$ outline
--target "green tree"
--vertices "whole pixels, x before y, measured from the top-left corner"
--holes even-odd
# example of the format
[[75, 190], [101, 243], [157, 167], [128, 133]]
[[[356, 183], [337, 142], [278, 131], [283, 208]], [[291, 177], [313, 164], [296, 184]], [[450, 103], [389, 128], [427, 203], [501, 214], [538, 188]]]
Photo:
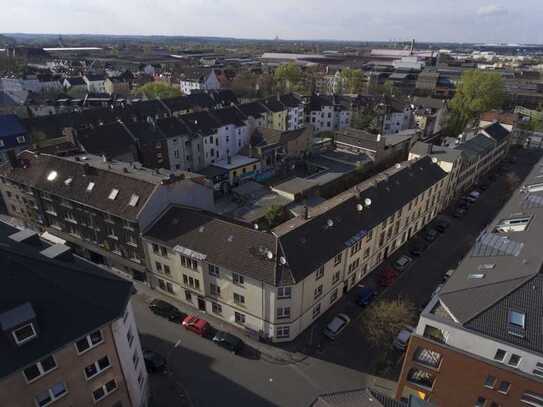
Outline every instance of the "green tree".
[[133, 90], [133, 94], [139, 96], [144, 96], [149, 99], [161, 98], [161, 99], [174, 97], [183, 95], [179, 89], [167, 84], [163, 82], [149, 82]]
[[479, 117], [481, 113], [494, 109], [498, 109], [502, 107], [505, 100], [504, 84], [500, 74], [493, 72], [487, 72], [476, 70], [468, 70], [463, 73], [457, 86], [455, 95], [449, 104], [451, 111], [449, 126], [449, 131], [455, 135], [462, 132], [469, 123]]
[[359, 69], [346, 68], [341, 71], [341, 75], [342, 85], [343, 92], [350, 94], [357, 94], [361, 93], [364, 87], [364, 76], [361, 70]]
[[414, 304], [407, 300], [399, 298], [395, 299], [386, 299], [380, 300], [369, 307], [363, 315], [361, 322], [361, 328], [371, 344], [376, 347], [390, 349], [393, 341], [397, 334], [407, 325], [413, 325], [416, 320], [417, 312]]
[[275, 85], [278, 90], [285, 91], [291, 91], [296, 90], [301, 85], [303, 77], [302, 71], [300, 67], [292, 62], [286, 63], [288, 64], [283, 64], [276, 68], [274, 75], [274, 79]]
[[287, 216], [285, 210], [281, 207], [276, 205], [272, 205], [267, 211], [264, 216], [266, 226], [270, 229], [285, 221]]

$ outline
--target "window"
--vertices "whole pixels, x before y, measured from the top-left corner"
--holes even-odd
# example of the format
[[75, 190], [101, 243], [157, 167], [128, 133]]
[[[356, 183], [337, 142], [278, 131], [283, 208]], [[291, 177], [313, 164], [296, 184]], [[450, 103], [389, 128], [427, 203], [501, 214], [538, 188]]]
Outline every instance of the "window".
[[321, 304], [319, 303], [314, 307], [312, 311], [312, 315], [313, 319], [317, 317], [320, 314], [321, 310]]
[[543, 394], [539, 394], [534, 392], [527, 391], [526, 390], [521, 397], [521, 402], [527, 405], [535, 407], [543, 407]]
[[480, 396], [479, 396], [475, 404], [475, 407], [484, 407], [485, 403], [486, 403], [486, 399], [484, 397]]
[[290, 327], [286, 326], [281, 326], [276, 328], [276, 337], [279, 338], [288, 338], [290, 335]]
[[339, 253], [339, 254], [335, 256], [334, 261], [334, 265], [336, 266], [340, 264], [341, 262], [342, 257], [342, 253]]
[[157, 271], [158, 272], [162, 272], [162, 265], [161, 263], [157, 261], [156, 263], [155, 261], [155, 267]]
[[541, 362], [537, 362], [536, 365], [536, 369], [534, 369], [532, 373], [537, 376], [542, 377], [543, 377], [543, 363]]
[[437, 342], [443, 343], [447, 343], [446, 342], [447, 333], [444, 331], [438, 328], [428, 325], [426, 325], [425, 328], [423, 336]]
[[156, 244], [152, 244], [152, 247], [153, 253], [158, 254], [159, 252], [159, 246]]
[[438, 368], [441, 362], [442, 357], [440, 353], [433, 351], [429, 349], [419, 347], [415, 352], [413, 359], [417, 363], [433, 368]]
[[494, 355], [494, 360], [499, 361], [501, 361], [500, 362], [504, 360], [506, 355], [506, 351], [501, 349], [497, 349], [495, 356]]
[[164, 273], [168, 275], [172, 274], [171, 273], [170, 267], [168, 265], [164, 265]]
[[167, 256], [167, 250], [166, 248], [161, 246], [160, 249], [161, 255], [165, 257]]
[[83, 353], [90, 349], [94, 348], [104, 341], [100, 330], [98, 330], [85, 337], [79, 340], [75, 343], [78, 353]]
[[235, 322], [239, 324], [245, 324], [245, 315], [237, 312], [235, 312]]
[[138, 376], [138, 385], [139, 383], [140, 387], [142, 387], [144, 383], [144, 377], [142, 373], [140, 371], [140, 374]]
[[316, 299], [320, 297], [322, 295], [323, 291], [323, 286], [321, 283], [321, 285], [316, 288], [315, 287], [314, 294], [314, 299]]
[[277, 289], [277, 293], [278, 299], [286, 299], [291, 298], [291, 287], [280, 287]]
[[139, 196], [135, 194], [132, 194], [129, 202], [129, 206], [133, 207], [137, 206], [137, 205], [139, 201]]
[[488, 388], [493, 389], [495, 385], [497, 380], [496, 377], [492, 376], [493, 375], [488, 375], [485, 380], [484, 385], [484, 386]]
[[370, 256], [370, 248], [366, 248], [363, 255], [363, 258], [366, 259]]
[[102, 386], [93, 391], [93, 397], [96, 402], [101, 400], [111, 393], [117, 389], [117, 385], [115, 380], [113, 379]]
[[212, 301], [212, 312], [217, 314], [221, 314], [222, 312], [222, 305], [217, 303], [213, 303]]
[[348, 268], [348, 274], [352, 273], [354, 270], [358, 268], [359, 264], [359, 259], [357, 259], [351, 263]]
[[12, 332], [12, 335], [17, 345], [20, 345], [29, 341], [35, 337], [37, 336], [37, 334], [32, 323], [31, 323], [24, 325], [16, 329]]
[[233, 283], [238, 285], [243, 286], [244, 284], [244, 278], [243, 276], [236, 273], [232, 273]]
[[242, 295], [235, 293], [233, 294], [234, 302], [238, 305], [244, 305], [245, 303], [245, 297]]
[[332, 279], [332, 284], [334, 284], [338, 282], [340, 278], [340, 271], [339, 271], [335, 273], [334, 272]]
[[318, 280], [324, 276], [324, 265], [323, 265], [318, 268], [320, 269], [317, 269], [315, 279]]
[[331, 293], [330, 298], [330, 304], [331, 304], [336, 301], [336, 300], [338, 296], [338, 290], [337, 288]]
[[127, 340], [130, 347], [131, 347], [134, 339], [134, 336], [132, 332], [131, 328], [129, 328], [126, 335]]
[[512, 310], [510, 310], [509, 313], [509, 323], [514, 326], [519, 327], [523, 329], [525, 328], [525, 313], [520, 312]]
[[18, 144], [22, 144], [25, 143], [26, 140], [25, 136], [20, 136], [16, 137], [16, 140]]
[[104, 356], [104, 357], [93, 363], [85, 367], [84, 371], [86, 379], [89, 380], [93, 378], [111, 366], [110, 362], [107, 356]]
[[27, 381], [27, 382], [31, 382], [40, 377], [51, 371], [57, 367], [56, 363], [52, 355], [46, 357], [35, 364], [28, 367], [23, 370], [24, 375]]
[[290, 307], [281, 307], [277, 308], [277, 319], [289, 319], [290, 317]]
[[210, 283], [210, 291], [211, 295], [218, 297], [220, 297], [221, 293], [220, 287], [219, 286], [212, 283]]
[[521, 360], [521, 358], [520, 356], [516, 354], [512, 354], [510, 358], [508, 363], [510, 366], [517, 367], [519, 364]]
[[138, 352], [138, 350], [136, 349], [133, 354], [132, 360], [133, 362], [134, 368], [137, 369], [139, 362], [140, 358]]
[[408, 381], [419, 386], [432, 389], [435, 377], [436, 376], [432, 373], [417, 369], [418, 368], [413, 368], [408, 372], [407, 379]]
[[54, 401], [57, 400], [67, 394], [67, 390], [64, 383], [57, 383], [50, 388], [39, 394], [35, 396], [36, 403], [39, 407], [43, 407], [48, 405]]
[[113, 200], [115, 200], [118, 195], [119, 191], [118, 189], [114, 188], [113, 188], [110, 193], [108, 197], [108, 199]]
[[509, 391], [510, 387], [510, 383], [506, 381], [501, 381], [499, 386], [498, 390], [500, 393], [507, 394]]
[[218, 266], [211, 264], [208, 265], [209, 274], [214, 276], [219, 277], [219, 272], [220, 274], [219, 268]]

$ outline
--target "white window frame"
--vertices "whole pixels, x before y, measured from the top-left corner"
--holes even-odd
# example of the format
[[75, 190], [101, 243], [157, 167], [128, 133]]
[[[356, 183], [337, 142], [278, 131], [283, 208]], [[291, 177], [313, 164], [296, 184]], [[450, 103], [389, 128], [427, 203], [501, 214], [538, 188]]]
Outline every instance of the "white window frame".
[[26, 142], [26, 137], [24, 136], [18, 136], [17, 135], [16, 140], [18, 144], [22, 144]]
[[[57, 369], [58, 365], [55, 358], [54, 357], [52, 354], [40, 359], [39, 361], [24, 368], [22, 372], [26, 382], [29, 383], [27, 384], [32, 383], [53, 371]], [[34, 378], [29, 380], [26, 375], [24, 371], [28, 368], [36, 365], [40, 374]], [[49, 370], [45, 371], [41, 362], [47, 358], [50, 357], [53, 359], [55, 366]]]
[[[68, 394], [69, 392], [65, 382], [60, 382], [54, 384], [46, 390], [49, 394], [49, 396], [51, 400], [45, 404], [44, 404], [40, 406], [40, 405], [36, 399], [36, 396], [34, 396], [34, 399], [36, 406], [41, 407], [45, 407], [50, 405], [54, 402], [62, 398]], [[60, 384], [62, 384], [64, 388], [64, 392], [59, 396], [58, 397], [53, 394], [52, 387], [53, 387]]]
[[232, 277], [233, 283], [239, 286], [244, 286], [245, 284], [245, 277], [237, 273], [232, 273]]
[[[278, 287], [277, 290], [277, 298], [280, 299], [290, 299], [292, 296], [292, 287]], [[287, 293], [288, 291], [288, 295]]]
[[[19, 327], [11, 332], [14, 339], [17, 345], [21, 345], [31, 340], [37, 336], [37, 333], [34, 327], [32, 322], [30, 322]], [[28, 337], [21, 340], [20, 341], [17, 337], [16, 332], [24, 328], [28, 327], [29, 325], [32, 329], [32, 335]]]
[[[86, 381], [90, 381], [91, 380], [110, 368], [111, 368], [112, 365], [110, 360], [109, 359], [108, 355], [104, 355], [104, 356], [87, 366], [83, 369], [84, 375]], [[89, 377], [87, 376], [85, 368], [91, 365], [94, 365], [96, 369], [96, 373]], [[108, 366], [102, 369], [99, 366], [98, 361], [104, 358], [104, 357], [107, 358], [108, 362]]]
[[[74, 345], [76, 349], [77, 355], [81, 355], [97, 347], [103, 343], [104, 343], [104, 338], [103, 333], [101, 329], [92, 332], [84, 337], [78, 339], [78, 340], [74, 341]], [[83, 339], [86, 339], [88, 344], [89, 344], [89, 348], [86, 349], [80, 352], [77, 346], [77, 342], [78, 342]], [[90, 339], [91, 334], [95, 333], [96, 332], [100, 332], [101, 340], [95, 344], [92, 344], [91, 340]]]
[[276, 338], [289, 338], [290, 336], [290, 326], [278, 326], [276, 329]]
[[278, 307], [277, 310], [277, 319], [290, 319], [291, 317], [291, 308], [287, 306], [288, 307]]
[[[115, 379], [111, 379], [111, 380], [96, 388], [92, 391], [92, 396], [95, 403], [97, 403], [102, 400], [109, 396], [111, 394], [118, 390], [118, 385]], [[100, 388], [104, 391], [104, 395], [98, 399], [95, 398], [94, 392]], [[106, 384], [110, 383], [112, 380], [115, 384], [115, 389], [112, 390], [108, 392], [107, 387], [106, 389]]]

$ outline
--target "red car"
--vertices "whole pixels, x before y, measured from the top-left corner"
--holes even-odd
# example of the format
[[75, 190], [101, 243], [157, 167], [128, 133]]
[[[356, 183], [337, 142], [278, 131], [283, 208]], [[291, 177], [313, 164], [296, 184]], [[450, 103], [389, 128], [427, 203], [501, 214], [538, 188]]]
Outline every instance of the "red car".
[[383, 270], [379, 276], [379, 280], [378, 282], [381, 287], [389, 287], [393, 285], [399, 274], [396, 270], [387, 267]]
[[208, 322], [195, 316], [189, 315], [182, 321], [182, 325], [187, 329], [203, 337], [209, 331], [210, 325]]

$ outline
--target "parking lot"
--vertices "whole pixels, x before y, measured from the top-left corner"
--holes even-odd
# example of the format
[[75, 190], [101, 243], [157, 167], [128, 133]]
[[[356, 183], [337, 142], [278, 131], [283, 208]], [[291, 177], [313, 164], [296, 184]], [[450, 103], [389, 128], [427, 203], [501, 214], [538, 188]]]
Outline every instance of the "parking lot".
[[[208, 406], [224, 402], [268, 406], [307, 406], [318, 394], [362, 387], [369, 385], [392, 394], [394, 383], [371, 376], [376, 373], [395, 380], [400, 368], [402, 352], [387, 355], [387, 369], [383, 369], [382, 354], [368, 344], [359, 323], [364, 311], [356, 302], [354, 289], [292, 343], [280, 346], [265, 345], [243, 338], [248, 346], [246, 353], [237, 356], [203, 338], [149, 312], [148, 304], [154, 292], [140, 292], [135, 298], [135, 309], [144, 345], [168, 357], [172, 374], [165, 379], [161, 377], [151, 379], [157, 396], [154, 406], [164, 407], [183, 405]], [[443, 281], [448, 270], [454, 269], [470, 248], [477, 236], [499, 211], [515, 187], [512, 182], [520, 183], [541, 155], [538, 151], [515, 151], [516, 162], [508, 164], [480, 191], [480, 195], [458, 219], [454, 217], [458, 202], [452, 205], [429, 226], [434, 227], [439, 220], [445, 219], [449, 225], [430, 242], [419, 236], [412, 239], [361, 283], [376, 290], [378, 298], [405, 297], [421, 308], [428, 302], [436, 289]], [[333, 342], [321, 334], [324, 327], [337, 313], [346, 313], [353, 321]], [[390, 278], [389, 287], [383, 287], [378, 283], [384, 270], [393, 268], [392, 263], [401, 256], [409, 256], [412, 260], [402, 271]], [[228, 328], [210, 319], [217, 329]], [[428, 245], [424, 248], [414, 243], [423, 241]], [[173, 345], [179, 341], [180, 345], [176, 349]]]

